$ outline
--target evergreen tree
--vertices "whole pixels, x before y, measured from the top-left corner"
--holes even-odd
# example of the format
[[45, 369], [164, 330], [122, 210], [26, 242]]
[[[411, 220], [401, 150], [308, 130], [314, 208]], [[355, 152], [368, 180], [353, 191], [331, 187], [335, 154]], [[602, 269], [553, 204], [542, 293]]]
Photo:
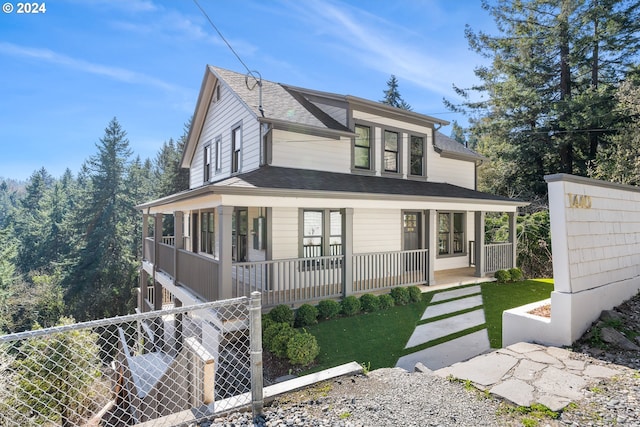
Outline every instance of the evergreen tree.
[[[614, 91], [638, 53], [640, 36], [639, 2], [635, 0], [563, 0], [556, 2], [541, 0], [498, 0], [491, 4], [486, 1], [482, 4], [494, 17], [499, 34], [492, 35], [467, 29], [466, 34], [472, 49], [491, 61], [489, 65], [476, 68], [475, 72], [482, 82], [468, 90], [455, 88], [466, 100], [461, 108], [445, 102], [452, 110], [470, 113], [471, 130], [479, 140], [483, 139], [484, 155], [514, 166], [503, 168], [504, 186], [509, 185], [519, 197], [530, 199], [547, 195], [544, 174], [561, 172], [585, 175], [598, 150], [606, 145], [606, 135], [614, 132], [621, 117], [615, 110]], [[486, 95], [481, 101], [472, 100], [471, 93]], [[501, 154], [500, 158], [491, 155]]]
[[76, 216], [77, 232], [81, 238], [76, 257], [77, 261], [71, 273], [65, 280], [66, 288], [65, 299], [71, 311], [78, 320], [112, 316], [126, 313], [132, 300], [132, 290], [136, 283], [136, 269], [135, 254], [132, 250], [134, 239], [134, 229], [132, 221], [134, 208], [131, 196], [131, 188], [127, 182], [131, 152], [126, 134], [115, 117], [108, 125], [103, 136], [96, 145], [98, 152], [87, 161], [79, 177], [83, 189]]
[[384, 93], [384, 98], [380, 101], [381, 103], [406, 110], [412, 110], [412, 107], [406, 102], [402, 98], [399, 92], [398, 87], [398, 83], [397, 78], [392, 74], [387, 83], [387, 89], [383, 91]]

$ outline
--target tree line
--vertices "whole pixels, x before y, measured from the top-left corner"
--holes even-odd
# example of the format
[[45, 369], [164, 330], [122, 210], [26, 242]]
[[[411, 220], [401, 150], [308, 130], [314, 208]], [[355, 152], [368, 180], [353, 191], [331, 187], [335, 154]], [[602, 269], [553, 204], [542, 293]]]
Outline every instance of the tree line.
[[0, 334], [33, 329], [37, 325], [44, 327], [56, 325], [62, 316], [70, 316], [80, 321], [125, 314], [133, 310], [135, 303], [133, 292], [138, 280], [138, 264], [142, 233], [140, 213], [134, 207], [145, 201], [188, 189], [188, 172], [179, 166], [187, 134], [188, 124], [179, 140], [170, 139], [164, 143], [154, 159], [134, 158], [126, 134], [115, 117], [108, 124], [103, 135], [96, 144], [96, 152], [85, 161], [76, 177], [68, 168], [60, 178], [53, 178], [44, 167], [33, 173], [22, 192], [10, 179], [0, 182]]

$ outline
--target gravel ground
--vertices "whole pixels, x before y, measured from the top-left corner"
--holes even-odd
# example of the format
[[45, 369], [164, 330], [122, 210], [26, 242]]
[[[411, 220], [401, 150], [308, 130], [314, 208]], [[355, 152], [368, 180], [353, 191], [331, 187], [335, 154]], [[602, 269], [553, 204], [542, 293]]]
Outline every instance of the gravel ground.
[[[363, 375], [325, 382], [301, 391], [283, 395], [265, 407], [264, 416], [254, 423], [249, 412], [240, 412], [199, 424], [203, 427], [277, 426], [385, 427], [400, 426], [534, 426], [547, 427], [640, 426], [640, 352], [632, 349], [624, 350], [603, 343], [597, 339], [597, 330], [604, 325], [597, 324], [574, 344], [574, 351], [581, 353], [587, 358], [596, 359], [597, 363], [613, 364], [624, 367], [622, 375], [594, 385], [584, 392], [584, 398], [572, 404], [555, 418], [535, 413], [524, 413], [521, 409], [458, 381], [451, 381], [423, 373], [408, 373], [400, 369], [382, 369]], [[640, 295], [615, 309], [622, 319], [615, 328], [624, 331], [640, 345], [640, 326]]]

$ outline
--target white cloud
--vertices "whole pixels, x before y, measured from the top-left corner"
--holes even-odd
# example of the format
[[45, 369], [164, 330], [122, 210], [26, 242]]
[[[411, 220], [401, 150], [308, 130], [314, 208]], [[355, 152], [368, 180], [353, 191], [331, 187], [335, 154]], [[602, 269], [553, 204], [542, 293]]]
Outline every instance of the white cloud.
[[394, 74], [402, 80], [407, 80], [418, 86], [442, 95], [451, 96], [451, 86], [453, 82], [464, 86], [472, 81], [472, 66], [463, 58], [445, 57], [438, 54], [429, 54], [435, 47], [443, 44], [442, 34], [438, 34], [438, 39], [430, 39], [426, 33], [418, 33], [361, 9], [335, 1], [306, 1], [302, 3], [286, 3], [291, 9], [314, 28], [326, 44], [328, 38], [333, 44], [333, 49], [345, 52], [347, 57], [371, 69], [388, 74]]
[[46, 49], [34, 48], [22, 46], [6, 42], [0, 42], [0, 54], [13, 56], [30, 58], [41, 61], [55, 64], [80, 71], [86, 73], [98, 75], [110, 78], [115, 80], [133, 84], [141, 84], [156, 87], [168, 91], [184, 91], [180, 87], [166, 82], [148, 75], [122, 68], [93, 63], [81, 59], [77, 59]]

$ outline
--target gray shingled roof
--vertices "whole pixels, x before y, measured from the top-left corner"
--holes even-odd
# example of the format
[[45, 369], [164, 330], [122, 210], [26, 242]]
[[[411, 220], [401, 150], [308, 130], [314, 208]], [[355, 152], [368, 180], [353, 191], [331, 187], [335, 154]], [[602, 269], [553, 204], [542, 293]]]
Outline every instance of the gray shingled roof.
[[[262, 104], [265, 118], [280, 120], [310, 126], [348, 132], [350, 130], [327, 114], [312, 102], [302, 93], [305, 89], [299, 89], [262, 79]], [[229, 86], [254, 113], [258, 117], [263, 116], [259, 110], [259, 91], [257, 87], [249, 88], [256, 84], [252, 77], [232, 71], [209, 65], [209, 69], [220, 79]], [[443, 152], [471, 159], [482, 159], [483, 157], [463, 145], [439, 132], [436, 132], [435, 141], [435, 147]], [[347, 96], [330, 93], [325, 93], [331, 97], [340, 97], [346, 100]], [[314, 93], [321, 94], [324, 92], [314, 91]]]
[[225, 179], [213, 184], [213, 186], [247, 187], [254, 188], [293, 190], [324, 191], [409, 196], [469, 199], [515, 203], [520, 203], [516, 200], [477, 191], [445, 183], [418, 181], [385, 177], [351, 174], [346, 174], [312, 170], [265, 166], [256, 170]]

